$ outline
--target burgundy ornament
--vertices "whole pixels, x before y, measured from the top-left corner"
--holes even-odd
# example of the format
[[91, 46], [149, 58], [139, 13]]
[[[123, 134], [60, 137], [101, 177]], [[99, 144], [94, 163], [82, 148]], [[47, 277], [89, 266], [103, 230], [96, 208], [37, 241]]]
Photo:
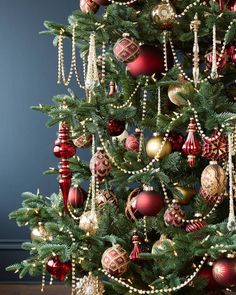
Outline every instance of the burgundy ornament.
[[235, 12], [236, 12], [236, 0], [229, 0], [228, 5], [228, 6], [230, 10], [230, 11]]
[[200, 194], [207, 203], [213, 205], [213, 206], [218, 202], [219, 204], [222, 203], [225, 197], [225, 195], [224, 194], [218, 195], [209, 195], [201, 186], [200, 190]]
[[115, 194], [110, 190], [101, 190], [97, 193], [96, 200], [97, 204], [99, 207], [103, 207], [106, 203], [109, 203], [116, 206], [118, 205], [118, 200]]
[[215, 136], [217, 135], [217, 131], [215, 131], [210, 139], [204, 139], [203, 145], [202, 148], [202, 156], [209, 160], [212, 160], [219, 161], [224, 159], [227, 158], [228, 150], [228, 141], [226, 136]]
[[116, 93], [117, 92], [116, 89], [116, 85], [112, 80], [109, 85], [110, 90], [109, 88], [109, 94], [107, 94], [111, 97], [113, 97]]
[[122, 134], [125, 129], [125, 121], [115, 120], [117, 119], [110, 119], [108, 122], [107, 126], [107, 130], [110, 136], [118, 136]]
[[68, 199], [68, 203], [75, 209], [81, 208], [83, 205], [87, 197], [87, 193], [79, 186], [77, 187], [71, 187], [69, 191]]
[[223, 258], [225, 259], [220, 259], [215, 262], [213, 266], [213, 276], [217, 283], [218, 283], [222, 286], [230, 288], [230, 287], [234, 287], [236, 284], [236, 258], [231, 259]]
[[143, 190], [139, 188], [136, 188], [129, 194], [128, 199], [126, 204], [125, 213], [128, 219], [132, 220], [130, 221], [135, 221], [144, 217], [138, 210], [137, 207], [137, 195]]
[[[221, 49], [218, 45], [217, 47], [216, 52], [216, 60], [218, 63], [218, 69], [223, 69], [225, 66], [228, 60], [226, 49], [222, 57], [220, 57]], [[206, 65], [208, 70], [212, 69], [213, 55], [212, 47], [206, 52], [205, 57]]]
[[95, 3], [101, 6], [108, 6], [110, 3], [111, 5], [111, 1], [107, 0], [94, 0]]
[[160, 78], [164, 72], [164, 56], [162, 51], [157, 47], [147, 45], [143, 45], [141, 46], [140, 47], [140, 53], [138, 57], [132, 62], [128, 63], [127, 68], [128, 72], [130, 73], [132, 77], [136, 78], [141, 75], [151, 76], [155, 73], [159, 79]]
[[154, 216], [160, 212], [164, 205], [164, 201], [162, 196], [161, 196], [155, 191], [154, 191], [152, 187], [144, 187], [144, 189], [142, 192], [138, 194], [137, 199], [137, 209], [142, 215], [147, 216]]
[[61, 262], [58, 255], [47, 261], [46, 266], [48, 273], [54, 277], [55, 278], [61, 281], [64, 281], [65, 277], [71, 272], [72, 268], [72, 266], [70, 261], [66, 262]]
[[182, 149], [182, 148], [184, 141], [184, 137], [181, 133], [177, 133], [171, 132], [170, 133], [168, 137], [168, 140], [171, 144], [172, 148], [172, 151], [181, 151]]
[[59, 171], [60, 177], [59, 182], [60, 188], [62, 192], [64, 205], [64, 209], [67, 213], [68, 209], [67, 206], [68, 196], [71, 184], [72, 172], [70, 168], [69, 167], [69, 163], [68, 159], [74, 156], [76, 152], [76, 148], [70, 138], [70, 128], [68, 124], [64, 122], [62, 122], [59, 126], [59, 131], [57, 140], [55, 141], [54, 152], [55, 156], [61, 158], [61, 160], [59, 166]]
[[186, 229], [185, 227], [186, 232], [191, 233], [201, 230], [208, 225], [206, 221], [204, 220], [195, 220], [187, 224]]
[[111, 168], [111, 163], [108, 156], [106, 154], [102, 148], [97, 148], [97, 151], [93, 156], [90, 161], [90, 169], [92, 174], [95, 175], [98, 181], [102, 181], [107, 175], [109, 175]]
[[165, 223], [167, 226], [172, 225], [176, 227], [180, 227], [183, 225], [185, 217], [185, 213], [184, 212], [178, 204], [174, 202], [165, 212], [164, 215], [164, 219]]
[[228, 44], [226, 47], [226, 51], [229, 58], [229, 61], [233, 63], [235, 63], [236, 61], [236, 46], [233, 44]]
[[136, 131], [135, 134], [132, 134], [128, 136], [125, 142], [125, 146], [127, 150], [135, 152], [138, 152], [139, 151], [140, 137], [140, 130], [138, 129], [134, 130]]
[[139, 262], [140, 260], [139, 255], [142, 251], [142, 247], [141, 246], [142, 240], [141, 238], [135, 230], [133, 233], [132, 240], [132, 242], [134, 246], [133, 245], [133, 249], [129, 257], [131, 261], [135, 262]]
[[195, 157], [201, 153], [201, 146], [198, 140], [196, 139], [195, 134], [197, 130], [196, 124], [194, 118], [190, 118], [190, 122], [187, 129], [188, 135], [186, 140], [182, 148], [183, 152], [187, 155], [188, 161], [188, 163], [191, 168], [194, 167], [195, 163]]
[[206, 287], [207, 290], [216, 290], [221, 288], [221, 287], [216, 281], [213, 276], [213, 271], [212, 273], [213, 267], [211, 266], [205, 266], [199, 271], [198, 276], [199, 277], [208, 281], [206, 282], [208, 283]]
[[80, 8], [83, 13], [87, 14], [91, 12], [96, 13], [98, 11], [99, 7], [99, 5], [92, 0], [80, 0]]

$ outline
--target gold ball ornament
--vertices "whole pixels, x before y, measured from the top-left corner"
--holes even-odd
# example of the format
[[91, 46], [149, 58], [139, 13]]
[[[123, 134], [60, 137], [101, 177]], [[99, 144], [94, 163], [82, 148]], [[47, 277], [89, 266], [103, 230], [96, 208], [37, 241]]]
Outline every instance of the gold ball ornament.
[[183, 196], [181, 199], [179, 196], [175, 195], [174, 194], [174, 198], [178, 201], [178, 203], [182, 205], [186, 205], [189, 204], [192, 199], [196, 193], [195, 189], [194, 189], [190, 187], [175, 186], [175, 187]]
[[146, 147], [146, 151], [147, 155], [151, 158], [157, 157], [160, 159], [161, 159], [170, 154], [172, 150], [172, 148], [171, 144], [167, 139], [165, 142], [162, 148], [161, 148], [163, 140], [163, 137], [159, 135], [156, 133], [154, 133], [152, 138], [148, 140]]
[[171, 102], [176, 105], [179, 106], [187, 105], [187, 101], [183, 98], [182, 98], [180, 94], [188, 94], [192, 92], [193, 91], [193, 87], [191, 83], [187, 81], [182, 79], [180, 82], [182, 84], [174, 85], [170, 85], [168, 89], [168, 96]]
[[105, 293], [105, 291], [104, 284], [100, 281], [98, 277], [94, 277], [91, 272], [89, 275], [84, 277], [80, 279], [79, 280], [76, 286], [76, 295], [101, 295]]
[[49, 233], [48, 232], [42, 224], [39, 225], [39, 226], [32, 229], [31, 234], [31, 240], [34, 241], [36, 239], [50, 240], [52, 239], [52, 235]]
[[174, 243], [172, 240], [168, 239], [165, 235], [161, 235], [160, 239], [153, 244], [152, 251], [151, 253], [154, 255], [158, 255], [158, 253], [159, 253], [165, 249], [165, 246], [169, 246], [173, 247]]
[[87, 234], [88, 235], [95, 235], [97, 231], [98, 227], [98, 217], [96, 212], [92, 211], [89, 211], [85, 212], [81, 215], [79, 225], [80, 229], [84, 230]]
[[152, 14], [152, 18], [154, 23], [163, 27], [168, 27], [172, 24], [175, 19], [175, 10], [173, 6], [169, 3], [166, 3], [162, 2], [157, 4], [153, 7]]
[[226, 188], [226, 175], [224, 169], [219, 165], [218, 165], [216, 161], [211, 161], [209, 165], [203, 170], [201, 177], [201, 181], [202, 189], [208, 194], [212, 196], [216, 195], [220, 195], [223, 194]]

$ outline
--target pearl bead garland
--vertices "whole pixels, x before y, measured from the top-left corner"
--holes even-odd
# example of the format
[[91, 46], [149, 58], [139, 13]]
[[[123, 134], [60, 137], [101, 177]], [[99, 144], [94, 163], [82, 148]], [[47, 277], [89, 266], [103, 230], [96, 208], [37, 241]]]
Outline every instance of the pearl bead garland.
[[41, 292], [44, 292], [45, 285], [46, 279], [46, 272], [45, 265], [46, 261], [45, 260], [42, 262], [43, 266], [42, 278], [41, 283]]

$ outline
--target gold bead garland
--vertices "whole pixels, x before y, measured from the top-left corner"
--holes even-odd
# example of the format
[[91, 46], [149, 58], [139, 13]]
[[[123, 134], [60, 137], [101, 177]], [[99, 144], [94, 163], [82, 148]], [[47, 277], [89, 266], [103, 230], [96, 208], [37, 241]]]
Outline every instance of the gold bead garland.
[[43, 270], [42, 274], [41, 287], [41, 292], [44, 292], [44, 290], [46, 282], [46, 267], [45, 266], [46, 260], [44, 260], [43, 262], [42, 260]]

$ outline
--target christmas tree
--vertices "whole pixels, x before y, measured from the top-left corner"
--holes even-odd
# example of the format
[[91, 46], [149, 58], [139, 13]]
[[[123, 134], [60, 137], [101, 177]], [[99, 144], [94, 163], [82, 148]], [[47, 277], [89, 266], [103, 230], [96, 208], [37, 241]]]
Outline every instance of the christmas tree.
[[[71, 14], [68, 26], [46, 21], [44, 34], [54, 35], [54, 45], [58, 47], [58, 82], [68, 87], [73, 78], [84, 92], [69, 89], [68, 94], [55, 96], [52, 105], [40, 105], [32, 108], [49, 115], [48, 127], [59, 124], [59, 130], [53, 152], [59, 159], [59, 168], [49, 169], [46, 174], [54, 174], [58, 176], [60, 191], [48, 197], [27, 192], [23, 194], [23, 206], [9, 215], [20, 226], [30, 225], [33, 241], [24, 243], [22, 247], [30, 252], [30, 258], [8, 267], [9, 271], [19, 272], [21, 278], [28, 273], [33, 276], [42, 275], [42, 291], [48, 276], [63, 281], [72, 287], [72, 294], [82, 295], [113, 294], [224, 294], [224, 290], [236, 290], [236, 223], [234, 214], [236, 134], [236, 85], [235, 81], [236, 69], [236, 4], [235, 0], [224, 1], [178, 0], [149, 1], [139, 0], [81, 0], [80, 9]], [[66, 71], [64, 45], [65, 38], [71, 40], [72, 58], [70, 68]], [[85, 161], [79, 158], [81, 149], [87, 149], [91, 160]], [[100, 6], [101, 13], [96, 14]]]

